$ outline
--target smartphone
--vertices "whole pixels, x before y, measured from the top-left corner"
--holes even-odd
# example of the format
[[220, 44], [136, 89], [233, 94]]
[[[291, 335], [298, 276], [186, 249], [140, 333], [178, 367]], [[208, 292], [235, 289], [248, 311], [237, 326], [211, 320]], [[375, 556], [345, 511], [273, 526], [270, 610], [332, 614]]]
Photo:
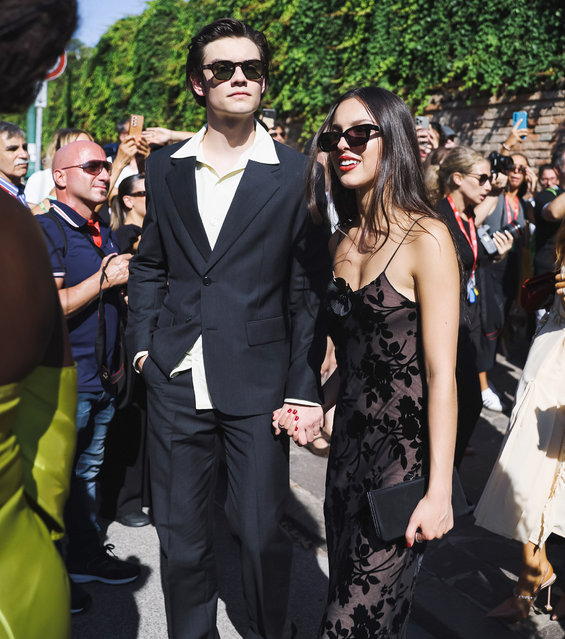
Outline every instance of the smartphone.
[[528, 120], [527, 112], [523, 111], [519, 111], [517, 112], [513, 112], [513, 126], [515, 126], [519, 120], [521, 120], [518, 126], [518, 130], [523, 129], [527, 129], [527, 118]]
[[262, 121], [266, 124], [268, 131], [274, 127], [274, 123], [277, 115], [276, 109], [263, 108], [262, 113]]
[[144, 116], [136, 114], [132, 114], [130, 117], [129, 128], [129, 135], [134, 135], [136, 138], [136, 140], [140, 138], [143, 130]]
[[420, 126], [421, 128], [426, 130], [429, 129], [430, 118], [427, 116], [416, 116], [415, 119], [416, 126]]

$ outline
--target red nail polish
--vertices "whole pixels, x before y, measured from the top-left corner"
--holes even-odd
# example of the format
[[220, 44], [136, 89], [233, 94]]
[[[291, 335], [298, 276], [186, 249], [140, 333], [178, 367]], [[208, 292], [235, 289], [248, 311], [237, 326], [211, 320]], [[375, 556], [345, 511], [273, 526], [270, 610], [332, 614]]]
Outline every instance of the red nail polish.
[[293, 430], [298, 431], [298, 426], [295, 426], [295, 429]]
[[296, 414], [297, 412], [297, 411], [295, 408], [293, 411], [293, 414]]
[[287, 412], [290, 413], [292, 412], [292, 409], [289, 408]]
[[411, 543], [407, 543], [407, 547], [410, 548], [412, 547], [412, 544]]
[[295, 415], [295, 420], [296, 422], [299, 418], [298, 414], [296, 417]]

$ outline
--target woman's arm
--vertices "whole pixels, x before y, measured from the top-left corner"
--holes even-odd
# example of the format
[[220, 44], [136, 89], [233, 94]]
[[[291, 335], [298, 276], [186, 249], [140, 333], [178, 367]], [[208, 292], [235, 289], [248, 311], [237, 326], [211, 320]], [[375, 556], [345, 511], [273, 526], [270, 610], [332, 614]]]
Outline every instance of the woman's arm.
[[421, 326], [427, 388], [427, 411], [429, 435], [429, 483], [426, 495], [419, 503], [411, 516], [405, 535], [408, 546], [413, 545], [415, 534], [419, 529], [422, 538], [427, 540], [441, 537], [453, 527], [451, 500], [453, 463], [457, 424], [457, 406], [455, 372], [459, 318], [460, 279], [456, 255], [448, 229], [438, 220], [427, 220], [421, 224], [429, 232], [421, 233], [413, 245], [413, 272], [417, 298], [421, 313]]

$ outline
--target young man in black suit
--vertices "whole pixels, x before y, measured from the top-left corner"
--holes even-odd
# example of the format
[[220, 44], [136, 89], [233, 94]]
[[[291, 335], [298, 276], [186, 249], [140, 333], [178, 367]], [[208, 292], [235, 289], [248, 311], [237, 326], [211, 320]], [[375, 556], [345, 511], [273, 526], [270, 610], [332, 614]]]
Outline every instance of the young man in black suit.
[[321, 233], [311, 225], [304, 197], [306, 158], [289, 148], [275, 142], [253, 118], [268, 84], [269, 53], [264, 35], [229, 17], [204, 27], [191, 41], [187, 62], [187, 81], [198, 103], [206, 107], [207, 125], [187, 141], [162, 149], [148, 158], [146, 183], [148, 209], [138, 255], [132, 260], [128, 289], [130, 309], [128, 332], [136, 369], [141, 370], [147, 384], [153, 511], [162, 551], [162, 578], [170, 638], [217, 638], [216, 621], [217, 592], [212, 527], [218, 442], [224, 445], [228, 474], [226, 514], [241, 547], [243, 591], [249, 613], [248, 638], [282, 639], [291, 636], [290, 623], [286, 620], [292, 547], [280, 524], [288, 494], [288, 436], [272, 432], [272, 411], [281, 407], [295, 416], [291, 436], [300, 443], [310, 442], [321, 426], [319, 372], [326, 340], [314, 337], [321, 292], [329, 265]]

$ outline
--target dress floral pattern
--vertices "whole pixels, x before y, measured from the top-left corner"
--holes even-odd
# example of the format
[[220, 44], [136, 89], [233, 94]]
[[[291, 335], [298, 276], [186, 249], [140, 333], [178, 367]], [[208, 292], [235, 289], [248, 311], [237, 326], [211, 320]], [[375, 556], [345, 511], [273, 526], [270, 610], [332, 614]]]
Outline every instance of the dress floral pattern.
[[330, 284], [326, 303], [331, 336], [335, 344], [340, 381], [326, 482], [325, 512], [330, 570], [328, 603], [320, 629], [320, 637], [327, 639], [394, 639], [404, 637], [413, 590], [422, 555], [423, 544], [416, 544], [409, 550], [402, 539], [395, 543], [386, 544], [377, 538], [370, 515], [366, 494], [369, 490], [392, 485], [420, 476], [424, 469], [426, 439], [422, 350], [419, 334], [419, 306], [393, 289], [384, 272], [371, 283], [355, 292], [340, 278]]

